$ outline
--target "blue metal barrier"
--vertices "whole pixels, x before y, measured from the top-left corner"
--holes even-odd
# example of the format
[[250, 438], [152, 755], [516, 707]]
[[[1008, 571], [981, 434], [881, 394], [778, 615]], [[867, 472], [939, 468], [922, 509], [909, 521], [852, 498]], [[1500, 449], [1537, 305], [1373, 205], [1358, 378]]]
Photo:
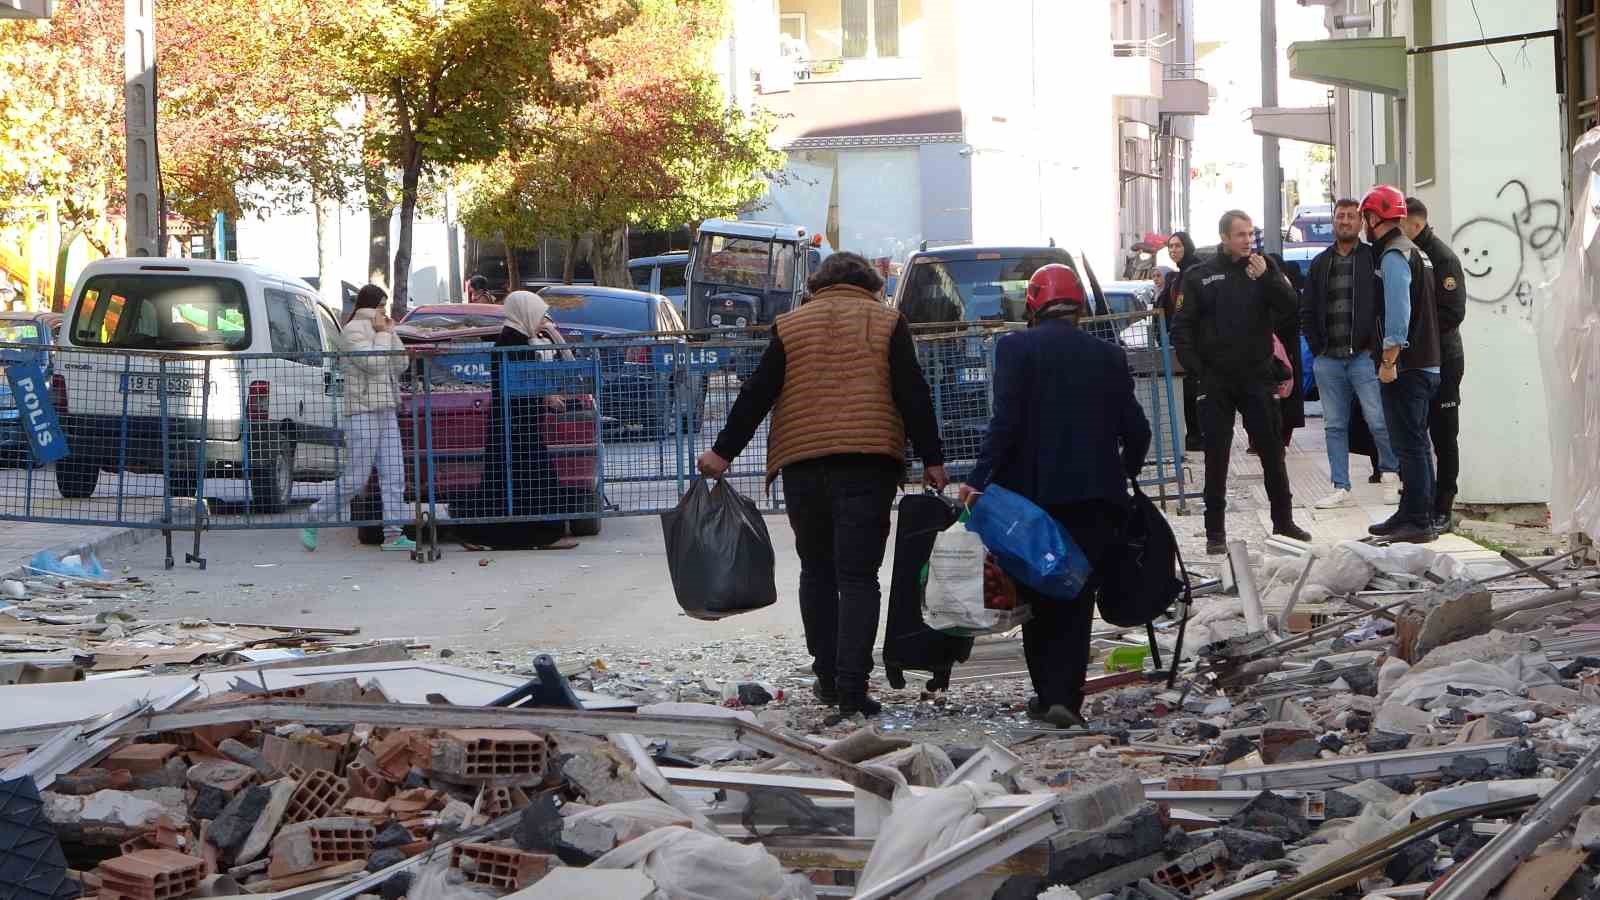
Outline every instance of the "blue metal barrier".
[[[524, 348], [498, 348], [477, 344], [415, 345], [403, 354], [192, 355], [52, 348], [49, 352], [54, 406], [66, 436], [69, 455], [48, 467], [35, 466], [25, 450], [0, 443], [0, 520], [155, 529], [171, 534], [193, 531], [195, 544], [186, 560], [200, 564], [200, 534], [207, 530], [355, 527], [364, 542], [380, 541], [385, 525], [432, 535], [441, 527], [565, 522], [577, 534], [597, 534], [605, 517], [654, 515], [674, 508], [766, 347], [763, 335], [743, 333], [702, 336], [663, 334]], [[916, 347], [934, 398], [950, 476], [959, 481], [975, 463], [993, 404], [992, 376], [995, 344], [1017, 325], [962, 323], [917, 330]], [[1084, 320], [1084, 329], [1123, 348], [1155, 436], [1143, 482], [1183, 504], [1185, 477], [1170, 345], [1160, 313], [1134, 313]], [[773, 512], [783, 507], [782, 480], [766, 485], [766, 423], [727, 475], [739, 490]], [[907, 461], [907, 483], [920, 479], [920, 462]]]

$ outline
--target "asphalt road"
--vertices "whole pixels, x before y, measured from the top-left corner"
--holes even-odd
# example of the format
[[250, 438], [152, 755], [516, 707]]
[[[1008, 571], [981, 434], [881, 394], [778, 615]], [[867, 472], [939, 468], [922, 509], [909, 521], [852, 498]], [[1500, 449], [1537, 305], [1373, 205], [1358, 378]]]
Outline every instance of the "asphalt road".
[[607, 519], [602, 536], [582, 539], [576, 550], [476, 552], [449, 543], [440, 562], [418, 565], [407, 556], [358, 545], [352, 529], [323, 530], [318, 551], [305, 553], [294, 530], [211, 532], [203, 537], [208, 570], [182, 566], [183, 535], [174, 535], [180, 566], [163, 572], [164, 544], [157, 536], [104, 560], [113, 573], [123, 567], [153, 582], [157, 604], [140, 612], [155, 617], [203, 616], [223, 620], [284, 624], [358, 625], [366, 638], [415, 638], [439, 648], [553, 648], [580, 642], [646, 642], [667, 646], [801, 631], [796, 597], [798, 569], [791, 532], [784, 516], [766, 517], [776, 548], [779, 603], [768, 609], [714, 622], [692, 620], [682, 613], [673, 596], [657, 517]]

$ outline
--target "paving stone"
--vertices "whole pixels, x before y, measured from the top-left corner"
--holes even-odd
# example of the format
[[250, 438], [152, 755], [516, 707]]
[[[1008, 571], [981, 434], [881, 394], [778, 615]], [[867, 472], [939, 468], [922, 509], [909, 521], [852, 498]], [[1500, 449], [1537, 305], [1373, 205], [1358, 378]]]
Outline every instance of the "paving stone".
[[1396, 734], [1378, 731], [1374, 731], [1368, 736], [1366, 747], [1368, 753], [1376, 753], [1389, 752], [1406, 749], [1411, 741], [1411, 735], [1403, 734]]
[[1230, 858], [1237, 863], [1281, 859], [1285, 857], [1284, 841], [1270, 834], [1230, 827], [1222, 827], [1217, 830], [1216, 836], [1228, 849]]
[[1076, 883], [1112, 868], [1139, 860], [1162, 851], [1165, 846], [1166, 833], [1158, 810], [1154, 804], [1146, 805], [1094, 832], [1069, 832], [1052, 840], [1050, 879], [1054, 883]]
[[249, 788], [237, 795], [210, 826], [207, 832], [207, 841], [219, 849], [229, 851], [238, 849], [249, 836], [256, 822], [265, 810], [272, 798], [272, 792], [268, 787], [256, 785]]
[[1326, 818], [1331, 819], [1337, 819], [1352, 818], [1358, 816], [1364, 806], [1363, 802], [1334, 789], [1325, 793]]
[[396, 847], [376, 850], [369, 859], [365, 870], [369, 872], [376, 872], [403, 861], [408, 858], [404, 851]]
[[397, 822], [389, 822], [376, 836], [373, 841], [374, 848], [380, 850], [397, 847], [410, 843], [415, 839], [408, 830]]
[[1431, 839], [1413, 843], [1401, 849], [1387, 864], [1384, 871], [1386, 876], [1396, 884], [1410, 884], [1427, 877], [1427, 870], [1437, 853], [1437, 847]]
[[1248, 804], [1228, 820], [1228, 824], [1239, 829], [1270, 835], [1286, 843], [1295, 843], [1308, 837], [1312, 830], [1308, 822], [1300, 815], [1300, 803], [1280, 796], [1269, 791], [1262, 791]]

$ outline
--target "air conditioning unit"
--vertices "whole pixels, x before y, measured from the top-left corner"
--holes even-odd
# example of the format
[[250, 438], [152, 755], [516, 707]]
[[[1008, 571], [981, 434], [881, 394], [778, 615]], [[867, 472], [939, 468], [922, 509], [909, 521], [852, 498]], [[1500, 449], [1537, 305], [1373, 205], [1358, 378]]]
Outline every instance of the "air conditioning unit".
[[1120, 123], [1119, 135], [1122, 140], [1150, 140], [1154, 132], [1152, 126], [1143, 122], [1126, 120]]

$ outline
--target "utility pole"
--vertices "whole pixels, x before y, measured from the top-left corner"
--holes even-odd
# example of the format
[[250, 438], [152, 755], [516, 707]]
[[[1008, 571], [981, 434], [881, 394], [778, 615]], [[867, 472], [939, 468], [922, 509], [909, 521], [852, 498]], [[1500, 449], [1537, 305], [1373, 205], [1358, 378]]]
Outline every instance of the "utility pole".
[[161, 252], [160, 221], [163, 212], [160, 198], [158, 150], [156, 132], [156, 82], [155, 77], [154, 0], [125, 0], [125, 69], [126, 213], [127, 255], [132, 256], [156, 256]]
[[[1280, 252], [1282, 248], [1282, 180], [1280, 167], [1278, 138], [1272, 136], [1262, 136], [1263, 183], [1263, 246], [1267, 252]], [[1275, 0], [1261, 0], [1261, 24], [1262, 108], [1278, 107], [1276, 46], [1277, 42]]]

